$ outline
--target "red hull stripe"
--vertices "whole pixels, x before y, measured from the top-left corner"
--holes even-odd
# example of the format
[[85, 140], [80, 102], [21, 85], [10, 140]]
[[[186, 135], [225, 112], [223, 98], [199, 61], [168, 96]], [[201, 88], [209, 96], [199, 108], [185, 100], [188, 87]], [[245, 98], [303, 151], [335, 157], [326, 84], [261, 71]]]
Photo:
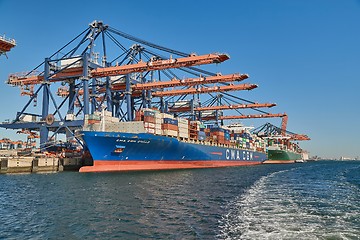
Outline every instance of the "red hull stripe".
[[222, 155], [224, 154], [221, 152], [210, 152], [210, 154], [217, 155], [223, 156]]
[[267, 160], [262, 163], [266, 164], [284, 164], [295, 163], [295, 160]]
[[125, 171], [135, 171], [158, 170], [183, 169], [208, 168], [228, 167], [233, 166], [257, 165], [262, 163], [257, 161], [190, 161], [192, 162], [186, 161], [94, 161], [94, 166], [85, 166], [80, 168], [79, 172], [102, 172]]

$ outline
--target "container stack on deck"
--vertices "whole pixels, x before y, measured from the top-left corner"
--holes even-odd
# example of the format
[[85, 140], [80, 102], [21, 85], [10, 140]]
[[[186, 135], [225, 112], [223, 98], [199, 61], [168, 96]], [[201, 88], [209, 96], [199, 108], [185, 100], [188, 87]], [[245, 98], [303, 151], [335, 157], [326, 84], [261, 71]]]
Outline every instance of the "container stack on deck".
[[270, 147], [277, 148], [283, 150], [288, 150], [296, 152], [301, 152], [301, 150], [299, 146], [295, 143], [292, 142], [287, 139], [280, 139], [273, 138], [275, 139], [269, 139], [268, 142], [268, 146]]
[[163, 118], [163, 122], [162, 127], [163, 131], [163, 135], [168, 136], [177, 137], [178, 135], [179, 128], [178, 125], [178, 120], [176, 118], [167, 116], [168, 117]]
[[152, 134], [155, 134], [156, 124], [156, 122], [155, 111], [152, 111], [148, 110], [143, 112], [143, 118], [145, 131]]
[[178, 117], [180, 118], [177, 118], [178, 124], [178, 130], [179, 128], [178, 137], [181, 139], [188, 139], [189, 137], [189, 121], [186, 119], [182, 118]]
[[204, 144], [219, 144], [247, 150], [266, 152], [267, 141], [250, 133], [249, 131], [244, 128], [240, 130], [234, 130], [225, 126], [211, 125], [206, 126], [200, 121], [194, 121], [179, 117], [174, 117], [173, 115], [166, 113], [162, 113], [155, 109], [144, 109], [135, 113], [135, 121], [129, 122], [120, 122], [114, 118], [109, 118], [105, 113], [104, 120], [97, 112], [95, 118], [91, 115], [86, 118], [84, 129], [99, 130], [103, 128], [107, 131], [113, 132], [146, 133], [177, 138], [180, 140], [193, 141]]
[[190, 121], [189, 124], [189, 138], [192, 140], [198, 140], [199, 138], [199, 134], [201, 122], [199, 121]]

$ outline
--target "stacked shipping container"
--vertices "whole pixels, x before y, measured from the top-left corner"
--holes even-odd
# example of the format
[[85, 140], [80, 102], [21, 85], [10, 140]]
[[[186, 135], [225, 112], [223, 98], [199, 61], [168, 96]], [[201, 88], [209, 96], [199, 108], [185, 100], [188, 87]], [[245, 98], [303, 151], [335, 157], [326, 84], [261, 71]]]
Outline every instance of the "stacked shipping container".
[[155, 110], [149, 109], [145, 110], [143, 112], [144, 119], [143, 117], [145, 131], [148, 133], [155, 134], [155, 125], [156, 123]]
[[190, 138], [189, 137], [189, 121], [187, 119], [181, 118], [177, 118], [178, 122], [178, 128], [179, 132], [178, 133], [178, 137], [186, 139]]
[[[216, 144], [232, 145], [242, 149], [254, 150], [264, 152], [266, 151], [267, 141], [251, 134], [248, 130], [234, 130], [228, 127], [220, 127], [217, 125], [208, 125], [207, 127], [200, 121], [190, 121], [184, 118], [175, 118], [173, 115], [165, 113], [161, 113], [156, 109], [144, 109], [135, 113], [135, 121], [131, 122], [119, 122], [118, 118], [111, 117], [111, 113], [106, 111], [102, 113], [107, 124], [103, 124], [101, 114], [89, 115], [85, 116], [86, 122], [93, 129], [95, 125], [99, 129], [104, 126], [107, 131], [115, 131], [134, 132], [138, 133], [143, 131], [147, 133], [159, 135], [175, 137], [181, 140], [189, 140], [201, 141]], [[269, 140], [270, 144], [275, 145], [279, 145], [284, 142]], [[286, 144], [287, 148], [292, 149], [296, 147], [292, 145]]]

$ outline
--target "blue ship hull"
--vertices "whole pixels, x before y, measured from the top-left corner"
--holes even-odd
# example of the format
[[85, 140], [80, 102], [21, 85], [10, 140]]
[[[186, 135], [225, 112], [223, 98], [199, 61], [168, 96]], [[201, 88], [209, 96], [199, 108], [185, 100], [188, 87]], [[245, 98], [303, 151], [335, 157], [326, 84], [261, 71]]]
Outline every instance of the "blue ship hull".
[[225, 146], [206, 145], [182, 141], [175, 138], [144, 133], [135, 134], [131, 133], [107, 132], [87, 131], [83, 131], [83, 138], [94, 160], [94, 166], [83, 167], [79, 170], [83, 172], [112, 171], [147, 170], [172, 169], [185, 168], [199, 168], [216, 167], [235, 166], [260, 164], [267, 159], [265, 153]]

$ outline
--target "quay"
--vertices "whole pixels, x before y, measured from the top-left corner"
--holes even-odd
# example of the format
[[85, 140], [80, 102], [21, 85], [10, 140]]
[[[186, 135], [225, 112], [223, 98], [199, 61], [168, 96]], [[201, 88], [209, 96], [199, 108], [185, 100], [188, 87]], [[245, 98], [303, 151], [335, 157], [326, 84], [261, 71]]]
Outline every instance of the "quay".
[[7, 150], [9, 151], [2, 151], [0, 154], [0, 174], [15, 173], [52, 173], [66, 171], [79, 171], [80, 167], [84, 165], [84, 160], [80, 157], [66, 157], [64, 158], [40, 155], [38, 156], [17, 156], [15, 151]]

